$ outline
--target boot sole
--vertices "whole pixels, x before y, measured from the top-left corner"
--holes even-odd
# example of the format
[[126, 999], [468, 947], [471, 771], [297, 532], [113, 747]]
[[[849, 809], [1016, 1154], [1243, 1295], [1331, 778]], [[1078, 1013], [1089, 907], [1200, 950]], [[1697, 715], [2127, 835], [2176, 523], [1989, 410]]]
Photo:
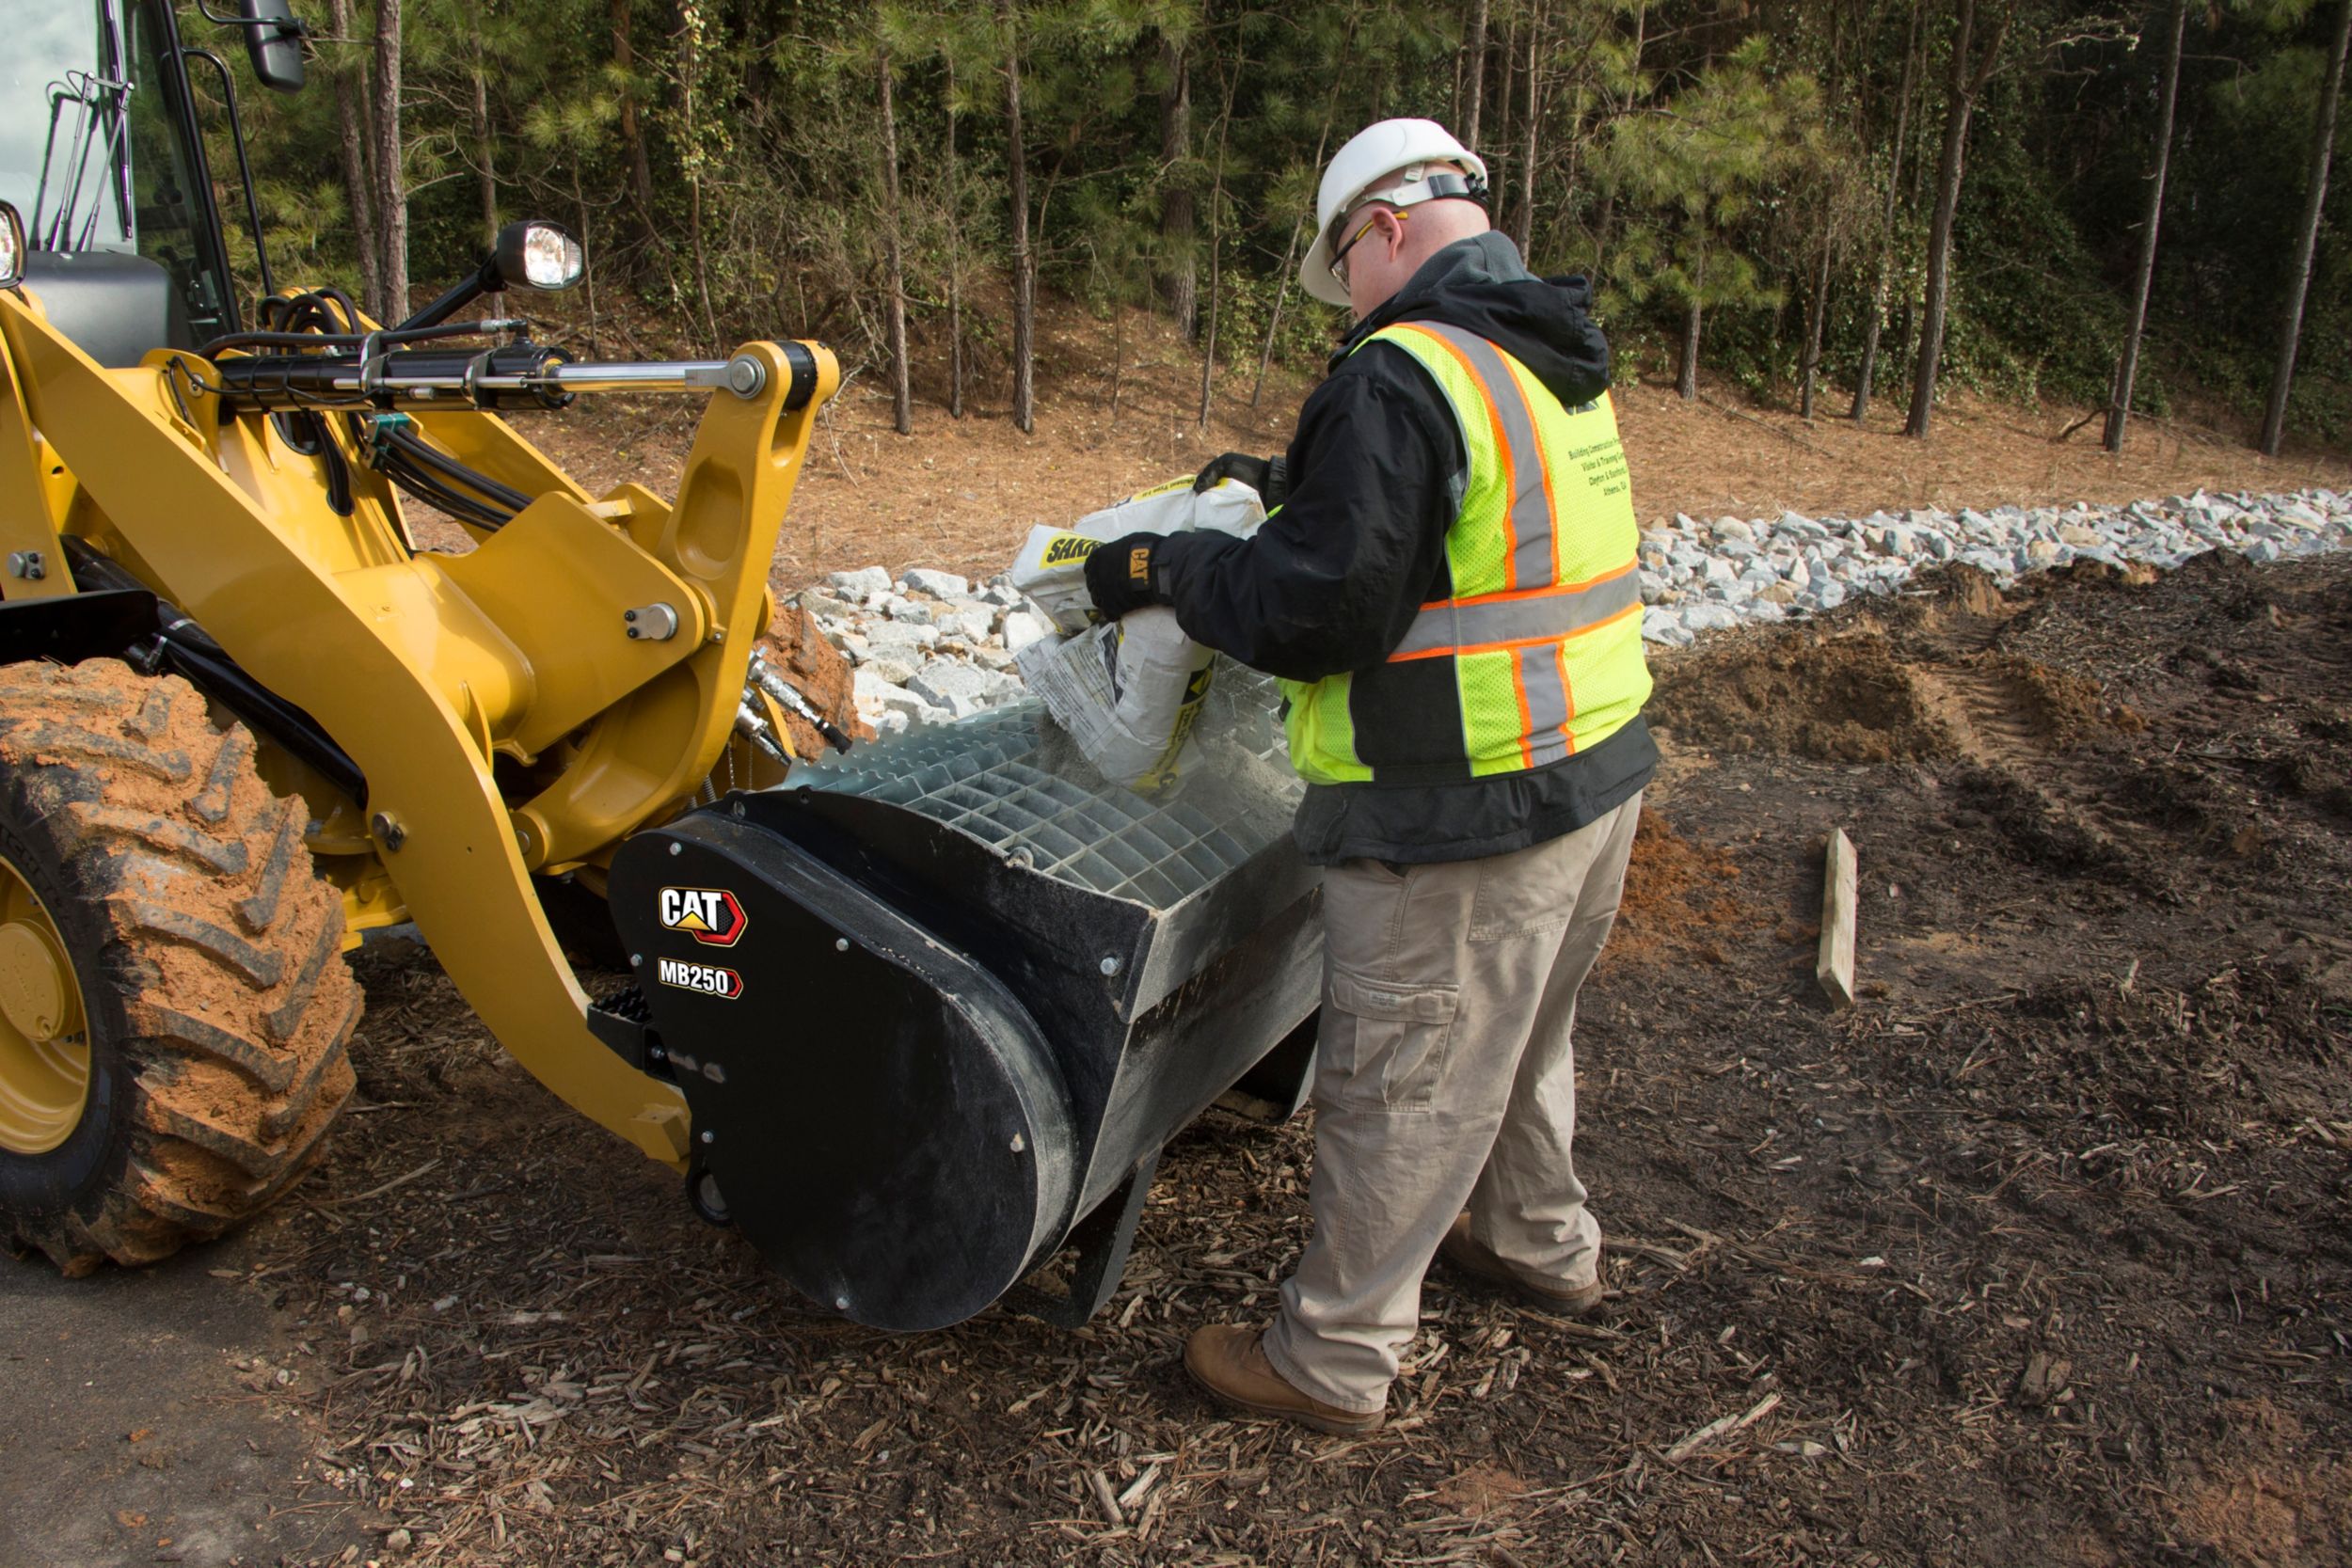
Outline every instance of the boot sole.
[[1211, 1383], [1192, 1366], [1187, 1356], [1185, 1364], [1186, 1374], [1202, 1392], [1220, 1404], [1263, 1417], [1289, 1420], [1327, 1434], [1341, 1436], [1361, 1435], [1377, 1432], [1385, 1422], [1385, 1412], [1375, 1413], [1365, 1420], [1352, 1423], [1324, 1417], [1292, 1406], [1263, 1403], [1238, 1396]]
[[1588, 1316], [1601, 1305], [1606, 1290], [1597, 1286], [1587, 1295], [1562, 1297], [1544, 1292], [1508, 1273], [1493, 1271], [1450, 1248], [1441, 1246], [1438, 1255], [1454, 1272], [1481, 1285], [1502, 1292], [1522, 1304], [1554, 1317], [1575, 1320]]

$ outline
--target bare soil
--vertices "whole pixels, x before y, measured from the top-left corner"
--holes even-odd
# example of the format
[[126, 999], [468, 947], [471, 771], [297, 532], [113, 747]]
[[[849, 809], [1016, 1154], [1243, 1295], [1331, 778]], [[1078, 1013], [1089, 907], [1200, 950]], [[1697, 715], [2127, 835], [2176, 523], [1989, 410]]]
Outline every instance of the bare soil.
[[[1810, 627], [1766, 628], [1659, 661], [1665, 749], [1620, 927], [1581, 1013], [1584, 1170], [1610, 1237], [1604, 1311], [1567, 1326], [1436, 1275], [1386, 1433], [1348, 1441], [1220, 1418], [1184, 1380], [1180, 1343], [1200, 1323], [1264, 1318], [1308, 1229], [1309, 1118], [1271, 1130], [1213, 1113], [1168, 1151], [1120, 1294], [1074, 1335], [993, 1310], [950, 1332], [892, 1338], [807, 1312], [733, 1235], [694, 1222], [673, 1180], [568, 1113], [497, 1052], [426, 954], [395, 944], [363, 951], [362, 1104], [305, 1203], [262, 1232], [248, 1287], [277, 1305], [296, 1380], [276, 1392], [317, 1434], [288, 1496], [379, 1543], [382, 1560], [453, 1564], [1583, 1562], [2334, 1564], [2352, 1555], [2352, 560], [2265, 568], [2214, 556], [2154, 580], [2083, 566], [2005, 594], [1963, 569]], [[1833, 1012], [1813, 983], [1823, 834], [1849, 831], [1863, 866], [1860, 1002]]]

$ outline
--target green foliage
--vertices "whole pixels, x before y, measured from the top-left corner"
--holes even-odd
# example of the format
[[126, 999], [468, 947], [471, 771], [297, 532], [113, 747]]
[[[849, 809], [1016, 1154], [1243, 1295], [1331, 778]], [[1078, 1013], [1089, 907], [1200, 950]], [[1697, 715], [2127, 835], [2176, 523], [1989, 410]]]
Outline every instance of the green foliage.
[[[550, 215], [586, 231], [599, 285], [669, 314], [681, 340], [814, 331], [859, 366], [880, 356], [884, 204], [876, 73], [890, 58], [900, 153], [898, 218], [915, 341], [938, 345], [950, 295], [963, 298], [966, 339], [983, 352], [1003, 339], [1009, 233], [1005, 69], [1021, 70], [1032, 233], [1042, 287], [1103, 310], [1154, 303], [1154, 279], [1189, 259], [1204, 291], [1212, 247], [1219, 262], [1220, 356], [1253, 372], [1260, 352], [1313, 366], [1345, 324], [1295, 288], [1322, 159], [1371, 119], [1421, 113], [1461, 126], [1482, 73], [1479, 150], [1494, 168], [1500, 220], [1518, 227], [1532, 36], [1537, 74], [1532, 258], [1540, 270], [1595, 275], [1626, 372], [1669, 371], [1689, 305], [1704, 309], [1708, 367], [1759, 388], [1794, 378], [1824, 248], [1830, 261], [1824, 373], [1851, 375], [1887, 265], [1884, 384], [1899, 374], [1906, 305], [1920, 294], [1951, 0], [1928, 0], [1891, 233], [1883, 214], [1912, 6], [1883, 0], [1757, 7], [1703, 0], [1488, 0], [1484, 61], [1465, 59], [1473, 0], [623, 0], [632, 63], [619, 63], [612, 0], [406, 0], [405, 178], [411, 194], [411, 276], [426, 289], [472, 263], [483, 243], [485, 169], [501, 216]], [[2149, 34], [2164, 0], [2019, 0], [2011, 47], [1977, 112], [1957, 228], [1948, 362], [1956, 377], [2001, 391], [2097, 400], [2122, 333], [2154, 112]], [[2226, 0], [2193, 15], [2142, 397], [2188, 381], [2260, 397], [2335, 0]], [[281, 276], [356, 285], [358, 271], [335, 93], [366, 75], [375, 0], [350, 0], [352, 39], [318, 38], [311, 89], [298, 98], [244, 93], [272, 255]], [[2296, 417], [2322, 429], [2352, 424], [2352, 292], [2336, 195], [2313, 286]], [[1164, 150], [1162, 114], [1181, 60], [1191, 88], [1189, 141]], [[215, 176], [234, 169], [217, 104], [207, 103]], [[1196, 207], [1190, 235], [1162, 227], [1163, 204], [1181, 193]], [[241, 226], [230, 241], [248, 282], [254, 257]], [[328, 0], [296, 0], [322, 34]], [[178, 0], [191, 35], [211, 30]]]

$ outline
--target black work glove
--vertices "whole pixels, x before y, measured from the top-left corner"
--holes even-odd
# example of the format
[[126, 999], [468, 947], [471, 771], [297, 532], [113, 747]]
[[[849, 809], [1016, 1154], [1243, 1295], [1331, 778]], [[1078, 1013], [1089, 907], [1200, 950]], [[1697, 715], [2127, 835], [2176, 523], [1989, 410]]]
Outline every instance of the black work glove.
[[1154, 550], [1164, 541], [1157, 533], [1138, 532], [1099, 545], [1086, 559], [1086, 582], [1095, 608], [1105, 621], [1115, 621], [1138, 609], [1167, 602], [1154, 584]]
[[1197, 474], [1193, 487], [1195, 493], [1206, 491], [1226, 478], [1233, 479], [1258, 492], [1264, 509], [1270, 512], [1280, 505], [1286, 494], [1286, 458], [1279, 454], [1265, 459], [1242, 452], [1227, 452], [1212, 460]]

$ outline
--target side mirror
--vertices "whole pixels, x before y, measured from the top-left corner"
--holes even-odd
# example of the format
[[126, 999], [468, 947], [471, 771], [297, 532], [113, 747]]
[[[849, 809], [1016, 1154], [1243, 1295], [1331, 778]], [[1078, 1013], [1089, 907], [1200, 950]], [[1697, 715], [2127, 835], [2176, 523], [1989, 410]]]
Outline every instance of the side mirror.
[[583, 246], [561, 226], [539, 220], [523, 220], [504, 226], [499, 232], [491, 255], [471, 274], [398, 325], [397, 330], [411, 331], [437, 325], [483, 295], [517, 288], [540, 292], [561, 292], [581, 282], [586, 265]]
[[306, 83], [306, 67], [302, 53], [303, 24], [293, 16], [288, 0], [238, 0], [239, 23], [245, 27], [249, 59], [257, 79], [264, 86], [286, 94], [299, 91]]
[[21, 214], [12, 204], [0, 200], [0, 289], [12, 289], [21, 284], [26, 269], [29, 246]]
[[491, 263], [500, 287], [517, 287], [542, 292], [560, 292], [577, 285], [584, 276], [585, 259], [582, 245], [561, 226], [538, 220], [525, 220], [506, 225], [498, 235]]

